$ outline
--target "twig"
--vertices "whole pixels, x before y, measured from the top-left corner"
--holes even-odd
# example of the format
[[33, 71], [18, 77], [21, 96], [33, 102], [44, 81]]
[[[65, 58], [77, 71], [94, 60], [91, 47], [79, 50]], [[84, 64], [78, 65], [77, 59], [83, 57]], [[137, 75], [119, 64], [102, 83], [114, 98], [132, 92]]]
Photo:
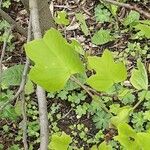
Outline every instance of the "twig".
[[8, 31], [7, 35], [4, 41], [1, 54], [0, 61], [0, 96], [1, 94], [1, 86], [2, 78], [2, 74], [3, 70], [2, 72], [2, 66], [3, 58], [4, 58], [7, 45], [7, 42], [11, 33], [12, 27], [10, 27]]
[[[40, 127], [40, 150], [47, 150], [48, 148], [49, 132], [48, 125], [48, 121], [47, 104], [46, 96], [45, 92], [42, 87], [41, 87], [37, 85], [36, 93], [38, 101], [39, 111]], [[30, 0], [29, 3], [31, 17], [32, 21], [32, 25], [34, 37], [36, 39], [40, 39], [42, 37], [41, 32], [40, 26], [39, 19], [38, 9], [37, 0]]]
[[133, 106], [132, 110], [135, 110], [144, 100], [147, 93], [146, 91], [145, 93], [142, 99], [141, 99]]
[[[0, 112], [10, 103], [11, 103], [17, 99], [15, 98], [19, 98], [18, 97], [22, 92], [24, 89], [24, 88], [26, 81], [28, 71], [30, 62], [29, 58], [27, 56], [25, 66], [23, 71], [22, 78], [19, 88], [15, 95], [2, 106], [0, 108]], [[28, 41], [32, 40], [31, 39], [31, 35], [32, 34], [28, 33]]]
[[[127, 8], [127, 9], [134, 10], [138, 12], [142, 15], [149, 19], [150, 19], [150, 13], [143, 11], [140, 7], [139, 9], [136, 5], [132, 5], [124, 3], [119, 2], [112, 0], [102, 0], [104, 2], [110, 3], [117, 6]], [[101, 1], [101, 0], [100, 0], [100, 1]]]
[[[27, 135], [27, 122], [26, 109], [25, 96], [24, 87], [25, 89], [25, 85], [24, 83], [22, 94], [21, 92], [22, 107], [22, 112], [23, 122], [22, 120], [23, 124], [23, 139], [24, 149], [27, 150], [28, 150]], [[28, 36], [27, 41], [28, 43], [31, 39], [32, 34], [30, 33], [32, 33], [31, 30], [31, 15], [30, 17], [28, 27]], [[26, 58], [27, 66], [29, 68], [30, 61], [28, 57]], [[24, 79], [23, 77], [23, 80], [26, 80], [27, 75], [25, 74], [28, 72], [24, 72], [23, 75]]]
[[24, 150], [28, 150], [27, 135], [27, 122], [26, 109], [25, 96], [25, 92], [24, 91], [22, 92], [20, 97], [21, 97], [22, 104], [21, 108], [22, 106], [22, 118], [23, 116], [22, 124], [23, 136], [23, 140]]
[[0, 16], [8, 22], [9, 24], [13, 25], [16, 30], [21, 34], [26, 37], [27, 37], [27, 30], [22, 27], [15, 21], [4, 11], [0, 8]]
[[19, 88], [15, 95], [11, 98], [13, 99], [8, 100], [4, 105], [0, 107], [0, 112], [9, 104], [16, 100], [17, 97], [18, 99], [18, 97], [22, 92], [24, 88], [24, 86], [26, 82], [26, 78], [29, 66], [29, 60], [27, 57], [26, 63], [24, 69], [24, 71], [22, 72], [24, 72], [22, 76], [22, 80]]
[[[73, 76], [72, 75], [70, 79], [76, 83], [80, 86], [82, 87], [80, 88], [83, 88], [89, 95], [92, 99], [97, 101], [97, 97], [94, 96], [88, 89], [85, 85], [81, 83], [78, 79]], [[103, 102], [104, 101], [100, 101], [101, 108], [105, 111], [111, 115], [113, 115], [111, 113], [107, 108]]]

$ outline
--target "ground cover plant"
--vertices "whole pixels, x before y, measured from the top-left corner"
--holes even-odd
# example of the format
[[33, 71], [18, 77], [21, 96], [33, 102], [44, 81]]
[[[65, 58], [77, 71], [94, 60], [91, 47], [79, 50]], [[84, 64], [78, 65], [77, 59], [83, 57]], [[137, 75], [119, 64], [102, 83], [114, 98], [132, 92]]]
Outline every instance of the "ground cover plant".
[[150, 4], [148, 0], [131, 1], [125, 0], [126, 1], [102, 0], [98, 1], [86, 0], [82, 1], [66, 0], [43, 1], [37, 0], [23, 1], [25, 0], [2, 0], [0, 3], [0, 15], [1, 19], [0, 24], [0, 50], [1, 54], [0, 65], [0, 149], [17, 150], [23, 149], [28, 150], [89, 150], [149, 150], [150, 132], [150, 71], [150, 12], [149, 8]]

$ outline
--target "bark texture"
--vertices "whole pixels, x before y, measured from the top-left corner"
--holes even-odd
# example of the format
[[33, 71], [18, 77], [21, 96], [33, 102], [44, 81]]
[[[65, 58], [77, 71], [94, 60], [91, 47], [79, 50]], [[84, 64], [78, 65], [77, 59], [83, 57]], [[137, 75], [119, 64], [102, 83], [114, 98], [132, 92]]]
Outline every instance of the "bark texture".
[[[48, 124], [48, 120], [47, 105], [46, 94], [42, 87], [41, 87], [37, 85], [36, 93], [38, 101], [39, 111], [40, 128], [40, 150], [48, 150], [49, 131], [48, 126], [49, 128]], [[29, 5], [31, 17], [32, 23], [32, 27], [33, 31], [34, 39], [38, 39], [42, 38], [41, 30], [40, 26], [39, 17], [40, 17], [39, 15], [38, 0], [30, 0]], [[42, 1], [41, 2], [42, 4]]]
[[[44, 32], [52, 27], [56, 28], [55, 27], [55, 24], [53, 18], [49, 9], [48, 1], [46, 0], [37, 0], [37, 5], [38, 9], [39, 17], [40, 26], [42, 34], [44, 34]], [[29, 12], [29, 0], [21, 0], [27, 11]]]

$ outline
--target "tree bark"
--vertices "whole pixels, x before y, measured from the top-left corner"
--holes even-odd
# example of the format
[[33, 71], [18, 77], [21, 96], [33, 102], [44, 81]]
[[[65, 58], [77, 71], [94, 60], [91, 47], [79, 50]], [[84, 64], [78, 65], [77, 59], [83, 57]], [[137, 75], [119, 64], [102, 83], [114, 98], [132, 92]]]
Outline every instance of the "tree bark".
[[[39, 111], [40, 127], [40, 150], [47, 150], [48, 148], [49, 131], [48, 126], [49, 128], [48, 124], [48, 120], [47, 105], [46, 95], [45, 92], [42, 87], [41, 87], [37, 85], [36, 93], [38, 101]], [[34, 39], [40, 39], [42, 36], [40, 27], [39, 18], [39, 13], [38, 9], [37, 0], [30, 0], [29, 4], [30, 8], [30, 11], [32, 23], [33, 35], [34, 33]]]
[[[55, 25], [54, 20], [51, 14], [47, 0], [37, 0], [37, 4], [38, 8], [39, 18], [40, 26], [42, 34], [44, 34], [44, 32], [52, 27], [56, 28], [55, 27]], [[29, 0], [21, 0], [27, 11], [29, 12]]]

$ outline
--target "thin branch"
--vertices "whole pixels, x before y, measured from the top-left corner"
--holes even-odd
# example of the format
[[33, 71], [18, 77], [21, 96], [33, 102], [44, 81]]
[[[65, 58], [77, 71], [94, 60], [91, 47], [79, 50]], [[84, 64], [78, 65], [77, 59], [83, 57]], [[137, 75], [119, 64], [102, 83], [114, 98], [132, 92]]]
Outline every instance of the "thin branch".
[[[22, 92], [24, 90], [25, 82], [26, 84], [27, 75], [29, 67], [30, 61], [28, 57], [27, 56], [25, 66], [23, 71], [22, 78], [19, 88], [14, 96], [9, 100], [2, 106], [0, 108], [0, 112], [10, 103], [14, 102]], [[28, 28], [28, 37], [27, 39], [28, 43], [31, 39], [31, 33], [29, 33], [30, 32]], [[27, 27], [29, 28], [31, 27]]]
[[[38, 101], [39, 111], [40, 127], [40, 150], [47, 150], [48, 148], [49, 136], [48, 121], [47, 104], [46, 96], [45, 92], [42, 87], [41, 87], [37, 85], [36, 93]], [[31, 17], [32, 21], [32, 25], [34, 37], [36, 39], [40, 39], [42, 37], [41, 32], [40, 26], [39, 19], [38, 9], [37, 0], [30, 0], [29, 3]]]
[[[22, 107], [22, 112], [23, 122], [22, 120], [23, 124], [23, 139], [24, 149], [27, 150], [28, 150], [27, 135], [27, 122], [26, 109], [25, 96], [24, 87], [25, 89], [25, 85], [24, 83], [22, 94], [21, 92]], [[28, 43], [31, 39], [32, 34], [30, 33], [32, 33], [31, 30], [31, 18], [30, 16], [28, 27], [28, 36], [27, 41]], [[22, 80], [26, 81], [27, 76], [27, 72], [25, 71], [23, 72], [23, 76]], [[28, 70], [30, 62], [29, 58], [28, 57], [26, 58], [27, 66], [26, 65], [27, 69], [24, 70]]]
[[26, 37], [27, 37], [27, 30], [20, 26], [20, 24], [19, 24], [9, 16], [6, 12], [1, 9], [0, 10], [0, 16], [4, 19], [10, 24], [13, 25], [16, 30], [21, 34]]
[[[92, 99], [97, 101], [97, 97], [94, 96], [85, 85], [81, 83], [78, 79], [73, 76], [72, 75], [70, 79], [76, 83], [87, 92]], [[111, 112], [109, 111], [103, 102], [104, 101], [100, 101], [101, 108], [112, 116]]]
[[132, 110], [135, 110], [144, 100], [147, 93], [146, 91], [144, 95], [143, 97], [144, 98], [142, 98], [133, 106]]
[[[150, 13], [147, 12], [142, 10], [143, 9], [137, 7], [137, 5], [130, 5], [131, 4], [121, 3], [121, 2], [118, 2], [113, 0], [102, 0], [103, 2], [106, 2], [120, 7], [123, 7], [131, 10], [134, 10], [136, 11], [147, 18], [150, 19]], [[100, 0], [101, 1], [101, 0]]]
[[22, 116], [23, 118], [22, 123], [23, 125], [22, 124], [23, 136], [23, 140], [24, 150], [28, 150], [27, 135], [27, 122], [26, 109], [25, 96], [25, 92], [23, 91], [20, 96], [22, 103], [22, 107], [21, 105], [22, 109]]
[[84, 84], [81, 83], [78, 79], [73, 76], [72, 75], [70, 79], [76, 83], [89, 94], [90, 97], [93, 97], [93, 95]]
[[1, 89], [2, 75], [2, 71], [3, 73], [2, 66], [3, 58], [4, 58], [7, 45], [7, 42], [10, 36], [11, 32], [11, 31], [13, 27], [10, 27], [8, 31], [7, 35], [4, 41], [1, 53], [0, 62], [0, 96], [1, 94]]

